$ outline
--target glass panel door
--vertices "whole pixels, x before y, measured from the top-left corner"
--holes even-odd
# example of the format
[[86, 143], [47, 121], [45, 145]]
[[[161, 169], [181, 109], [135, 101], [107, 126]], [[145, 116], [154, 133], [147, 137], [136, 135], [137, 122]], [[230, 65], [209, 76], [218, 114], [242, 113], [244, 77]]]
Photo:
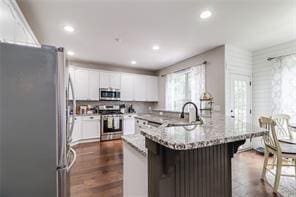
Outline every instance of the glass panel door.
[[[251, 79], [249, 76], [245, 76], [236, 74], [232, 74], [231, 77], [231, 96], [230, 94], [231, 102], [231, 112], [230, 110], [231, 117], [235, 119], [235, 127], [240, 128], [246, 128], [246, 124], [251, 122], [252, 121], [251, 114]], [[247, 140], [245, 144], [240, 147], [240, 149], [246, 149], [250, 148], [251, 144], [249, 140]]]
[[238, 75], [236, 74], [232, 74], [231, 77], [231, 117], [232, 117], [242, 122], [251, 122], [251, 86], [250, 81], [251, 81], [249, 76]]

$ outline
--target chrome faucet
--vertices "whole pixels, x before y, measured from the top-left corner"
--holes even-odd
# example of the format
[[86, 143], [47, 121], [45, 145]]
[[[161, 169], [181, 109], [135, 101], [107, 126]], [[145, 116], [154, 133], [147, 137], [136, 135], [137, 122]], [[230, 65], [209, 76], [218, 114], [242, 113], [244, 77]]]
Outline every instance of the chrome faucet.
[[182, 110], [180, 117], [180, 118], [184, 118], [185, 116], [184, 112], [186, 105], [191, 104], [194, 106], [196, 113], [196, 121], [200, 121], [200, 118], [198, 113], [198, 109], [195, 103], [191, 102], [187, 102], [183, 105]]

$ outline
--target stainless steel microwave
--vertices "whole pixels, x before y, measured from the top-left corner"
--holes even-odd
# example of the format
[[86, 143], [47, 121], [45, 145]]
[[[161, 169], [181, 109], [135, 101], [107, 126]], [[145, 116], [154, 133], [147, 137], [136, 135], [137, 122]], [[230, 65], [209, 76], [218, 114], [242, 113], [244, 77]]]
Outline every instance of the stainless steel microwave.
[[111, 101], [120, 101], [120, 89], [106, 88], [100, 88], [99, 91], [100, 96], [100, 100]]

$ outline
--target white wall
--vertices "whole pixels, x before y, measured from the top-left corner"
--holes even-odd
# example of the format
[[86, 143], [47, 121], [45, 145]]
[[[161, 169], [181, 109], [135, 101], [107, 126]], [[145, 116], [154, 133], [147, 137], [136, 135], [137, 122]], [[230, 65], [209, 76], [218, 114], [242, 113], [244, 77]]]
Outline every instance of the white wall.
[[[267, 48], [253, 52], [253, 77], [252, 75], [253, 81], [253, 99], [252, 97], [253, 103], [253, 124], [256, 124], [258, 122], [258, 118], [263, 115], [272, 115], [271, 106], [271, 102], [272, 74], [272, 70], [271, 63], [266, 59], [269, 57], [273, 57], [287, 54], [292, 53], [296, 53], [296, 40], [291, 41], [277, 45]], [[256, 147], [260, 144], [260, 141], [255, 141], [253, 145]]]
[[225, 49], [224, 45], [223, 45], [198, 55], [192, 57], [170, 66], [160, 70], [158, 73], [161, 79], [159, 81], [159, 103], [158, 108], [165, 108], [165, 80], [160, 76], [166, 74], [175, 72], [179, 70], [191, 67], [201, 63], [207, 60], [206, 71], [206, 91], [210, 92], [214, 98], [215, 105], [219, 105], [223, 114], [225, 110], [225, 64], [224, 66], [225, 58]]
[[237, 74], [247, 76], [251, 78], [252, 78], [252, 54], [250, 51], [243, 49], [230, 45], [225, 45], [225, 72], [226, 76], [225, 87], [225, 109], [226, 115], [230, 115], [231, 105], [231, 100], [230, 96], [231, 92], [231, 75], [233, 74]]

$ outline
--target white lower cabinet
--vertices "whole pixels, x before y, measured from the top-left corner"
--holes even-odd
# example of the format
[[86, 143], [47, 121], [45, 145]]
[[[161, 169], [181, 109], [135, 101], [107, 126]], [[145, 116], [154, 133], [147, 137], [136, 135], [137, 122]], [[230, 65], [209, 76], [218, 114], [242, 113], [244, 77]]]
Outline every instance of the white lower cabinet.
[[100, 137], [100, 116], [78, 116], [76, 117], [75, 118], [75, 122], [74, 129], [72, 135], [72, 145], [85, 142], [93, 141], [97, 141]]
[[133, 115], [126, 115], [124, 116], [123, 129], [123, 134], [126, 135], [131, 134], [135, 134], [135, 119]]
[[85, 141], [85, 139], [99, 138], [100, 136], [100, 116], [85, 116], [84, 118], [83, 116], [82, 127], [82, 137]]
[[75, 117], [75, 121], [74, 128], [72, 135], [72, 143], [75, 143], [79, 141], [79, 139], [80, 141], [82, 137], [81, 130], [82, 117]]

